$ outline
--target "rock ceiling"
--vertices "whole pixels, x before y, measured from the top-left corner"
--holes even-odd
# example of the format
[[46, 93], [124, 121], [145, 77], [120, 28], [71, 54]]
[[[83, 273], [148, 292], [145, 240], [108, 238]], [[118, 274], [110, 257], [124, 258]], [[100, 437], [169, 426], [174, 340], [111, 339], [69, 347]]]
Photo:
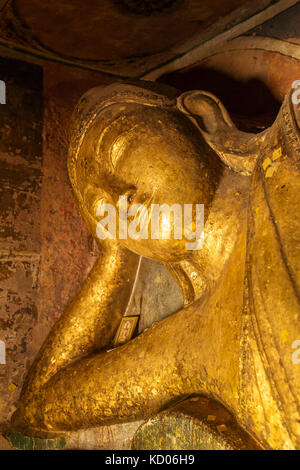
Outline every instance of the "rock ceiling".
[[123, 0], [55, 0], [44, 2], [37, 0], [0, 0], [0, 44], [28, 52], [40, 57], [73, 63], [87, 68], [131, 76], [136, 76], [135, 69], [147, 68], [146, 63], [150, 62], [157, 63], [171, 59], [175, 49], [197, 37], [202, 41], [235, 24], [274, 3], [268, 0]]

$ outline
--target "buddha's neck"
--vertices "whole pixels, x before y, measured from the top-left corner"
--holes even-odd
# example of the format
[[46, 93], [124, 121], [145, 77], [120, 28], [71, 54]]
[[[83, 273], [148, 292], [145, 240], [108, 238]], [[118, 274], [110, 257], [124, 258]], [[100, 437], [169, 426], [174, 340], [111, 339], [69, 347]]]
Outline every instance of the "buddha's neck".
[[226, 263], [230, 258], [232, 252], [237, 243], [242, 230], [245, 230], [245, 222], [247, 215], [248, 196], [249, 192], [250, 177], [242, 176], [227, 169], [224, 174], [217, 190], [205, 224], [204, 233], [204, 243], [202, 248], [196, 251], [192, 251], [189, 257], [184, 260], [179, 262], [175, 268], [178, 279], [185, 297], [185, 304], [190, 303], [200, 297], [215, 284], [223, 271]]

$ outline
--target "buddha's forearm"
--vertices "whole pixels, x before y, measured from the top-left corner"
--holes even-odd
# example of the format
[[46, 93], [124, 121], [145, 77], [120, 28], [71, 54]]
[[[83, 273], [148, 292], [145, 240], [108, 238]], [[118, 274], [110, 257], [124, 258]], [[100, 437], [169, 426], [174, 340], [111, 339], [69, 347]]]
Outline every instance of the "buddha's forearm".
[[25, 381], [21, 397], [35, 392], [54, 375], [57, 371], [85, 355], [100, 349], [109, 344], [116, 331], [129, 298], [137, 267], [138, 257], [115, 243], [103, 246], [103, 250], [89, 275], [73, 300], [63, 313], [50, 332], [32, 366]]

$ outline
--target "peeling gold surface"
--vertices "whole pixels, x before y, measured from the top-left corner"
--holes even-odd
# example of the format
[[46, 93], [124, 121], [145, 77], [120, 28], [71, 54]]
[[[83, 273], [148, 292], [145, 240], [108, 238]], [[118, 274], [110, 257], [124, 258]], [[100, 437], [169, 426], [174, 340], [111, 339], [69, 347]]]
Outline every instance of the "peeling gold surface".
[[[186, 252], [183, 240], [109, 240], [99, 243], [100, 257], [78, 293], [48, 336], [26, 379], [14, 423], [29, 434], [55, 433], [100, 425], [148, 418], [174, 402], [192, 394], [203, 394], [220, 401], [234, 414], [240, 425], [267, 449], [300, 449], [299, 393], [300, 389], [299, 365], [293, 364], [291, 343], [300, 337], [299, 306], [299, 257], [300, 226], [299, 219], [300, 188], [299, 169], [300, 145], [296, 110], [287, 96], [274, 126], [260, 135], [250, 135], [238, 131], [217, 99], [208, 93], [192, 92], [179, 98], [150, 90], [141, 81], [141, 85], [123, 84], [92, 90], [83, 97], [74, 116], [69, 162], [69, 173], [81, 215], [95, 237], [96, 223], [95, 208], [100, 199], [116, 204], [120, 194], [131, 194], [134, 202], [168, 204], [201, 203], [205, 205], [205, 240], [202, 250]], [[185, 308], [163, 320], [124, 345], [110, 349], [128, 302], [140, 255], [161, 261], [174, 276], [183, 292]]]

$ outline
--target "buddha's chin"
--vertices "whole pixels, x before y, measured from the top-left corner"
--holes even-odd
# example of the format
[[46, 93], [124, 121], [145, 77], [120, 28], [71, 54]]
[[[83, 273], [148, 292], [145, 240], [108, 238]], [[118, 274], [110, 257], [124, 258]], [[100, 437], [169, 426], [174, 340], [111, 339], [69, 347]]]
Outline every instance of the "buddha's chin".
[[187, 250], [186, 246], [188, 242], [181, 240], [125, 240], [122, 244], [126, 246], [129, 250], [135, 253], [140, 256], [162, 262], [162, 263], [173, 262], [178, 262], [189, 257], [193, 253], [191, 250]]

